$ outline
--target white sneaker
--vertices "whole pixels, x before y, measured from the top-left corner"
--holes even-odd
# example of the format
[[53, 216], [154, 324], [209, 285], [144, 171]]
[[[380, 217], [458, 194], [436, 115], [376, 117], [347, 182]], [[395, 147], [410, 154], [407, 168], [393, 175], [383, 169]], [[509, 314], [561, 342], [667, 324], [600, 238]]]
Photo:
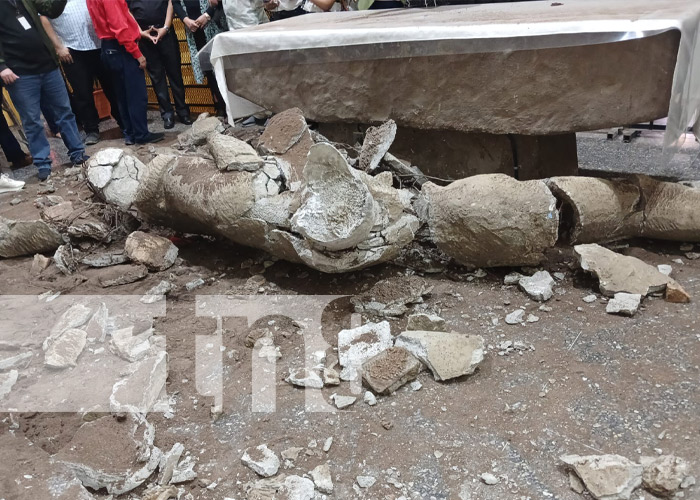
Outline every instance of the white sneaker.
[[24, 186], [25, 182], [12, 179], [6, 174], [0, 174], [0, 193], [13, 192], [21, 190]]

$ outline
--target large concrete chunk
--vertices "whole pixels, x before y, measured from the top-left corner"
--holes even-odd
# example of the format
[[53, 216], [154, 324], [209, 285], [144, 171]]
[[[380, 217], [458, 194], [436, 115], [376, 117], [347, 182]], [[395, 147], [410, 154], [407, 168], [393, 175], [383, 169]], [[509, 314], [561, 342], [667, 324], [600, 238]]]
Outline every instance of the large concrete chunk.
[[47, 252], [52, 252], [58, 248], [63, 242], [59, 232], [42, 220], [18, 221], [7, 219], [0, 216], [0, 257], [8, 258]]
[[210, 151], [216, 163], [218, 169], [222, 171], [232, 170], [253, 172], [262, 168], [264, 161], [249, 144], [234, 137], [224, 135], [214, 132], [207, 139]]
[[415, 357], [407, 350], [401, 347], [393, 347], [381, 352], [364, 363], [362, 369], [362, 373], [364, 381], [375, 393], [382, 394], [389, 394], [395, 391], [408, 382], [415, 379], [422, 369], [422, 365], [419, 360]]
[[556, 208], [556, 200], [543, 181], [529, 181], [521, 182], [502, 174], [475, 176], [457, 181], [445, 187], [440, 187], [428, 182], [422, 187], [429, 200], [429, 224], [432, 237], [435, 243], [441, 250], [461, 264], [482, 267], [533, 265], [539, 264], [546, 249], [553, 247], [557, 240], [559, 216]]
[[651, 293], [663, 292], [668, 284], [672, 279], [658, 271], [658, 269], [634, 257], [621, 255], [596, 244], [575, 245], [574, 250], [579, 260], [582, 269], [592, 273], [598, 278], [600, 290], [604, 295], [611, 297], [620, 292], [645, 296]]
[[477, 367], [484, 357], [485, 349], [484, 340], [481, 336], [460, 334], [455, 332], [407, 331], [396, 338], [395, 345], [406, 349], [428, 367], [433, 374], [435, 380], [442, 381], [474, 373]]
[[149, 269], [157, 271], [162, 271], [167, 269], [173, 265], [178, 255], [178, 249], [169, 239], [155, 235], [149, 234], [139, 231], [135, 231], [127, 237], [124, 250], [126, 255], [134, 262], [146, 265]]
[[643, 218], [643, 207], [640, 188], [634, 183], [622, 180], [618, 181], [588, 177], [553, 177], [547, 183], [554, 194], [562, 202], [561, 213], [562, 229], [567, 240], [572, 244], [587, 243], [599, 243], [632, 237], [639, 235]]
[[624, 457], [616, 455], [581, 456], [575, 455], [566, 455], [561, 457], [562, 461], [573, 468], [595, 500], [629, 500], [633, 491], [642, 484], [642, 475], [643, 469], [641, 465], [634, 463]]
[[306, 184], [303, 203], [292, 218], [292, 229], [301, 234], [313, 244], [328, 250], [341, 250], [350, 248], [367, 239], [374, 224], [374, 201], [367, 187], [351, 169], [341, 154], [331, 144], [321, 143], [313, 146], [310, 151], [308, 161], [303, 171]]

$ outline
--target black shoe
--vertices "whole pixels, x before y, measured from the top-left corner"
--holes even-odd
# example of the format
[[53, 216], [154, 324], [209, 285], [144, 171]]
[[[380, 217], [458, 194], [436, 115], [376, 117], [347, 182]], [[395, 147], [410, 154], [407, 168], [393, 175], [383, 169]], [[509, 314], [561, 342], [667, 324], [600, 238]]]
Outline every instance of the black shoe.
[[173, 117], [166, 117], [164, 118], [163, 119], [164, 129], [172, 129], [174, 126], [174, 121]]
[[125, 138], [125, 145], [130, 146], [135, 144], [135, 141], [132, 139]]
[[164, 133], [156, 133], [150, 132], [146, 137], [141, 140], [137, 140], [136, 142], [137, 144], [141, 144], [156, 143], [162, 141], [164, 138]]
[[189, 115], [184, 115], [186, 116], [179, 116], [178, 118], [181, 123], [185, 125], [192, 125], [193, 121]]
[[100, 139], [100, 137], [99, 132], [88, 132], [86, 135], [84, 142], [85, 145], [93, 145], [98, 143]]

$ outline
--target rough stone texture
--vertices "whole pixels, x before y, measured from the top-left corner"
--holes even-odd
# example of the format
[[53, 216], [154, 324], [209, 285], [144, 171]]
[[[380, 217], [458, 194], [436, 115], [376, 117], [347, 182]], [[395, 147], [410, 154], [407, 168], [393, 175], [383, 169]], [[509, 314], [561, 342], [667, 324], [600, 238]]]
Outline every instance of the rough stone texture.
[[[320, 122], [380, 123], [393, 118], [398, 125], [423, 129], [444, 129], [501, 134], [539, 135], [600, 129], [626, 123], [644, 123], [667, 116], [680, 33], [672, 30], [659, 35], [610, 43], [578, 45], [547, 49], [494, 51], [425, 57], [364, 58], [342, 62], [347, 56], [347, 46], [323, 51], [332, 60], [318, 60], [313, 64], [278, 64], [276, 52], [262, 52], [243, 56], [255, 64], [236, 65], [233, 55], [226, 71], [226, 84], [229, 90], [276, 113], [297, 105], [308, 119]], [[449, 10], [430, 14], [432, 22], [452, 22]], [[342, 90], [353, 99], [338, 99], [338, 89]], [[269, 36], [277, 37], [276, 27], [268, 26]], [[344, 27], [351, 28], [353, 19], [344, 19]], [[422, 17], [415, 23], [425, 25], [426, 19]], [[652, 74], [647, 71], [651, 67], [659, 69]], [[620, 89], [625, 89], [632, 94], [620, 94]], [[408, 14], [423, 16], [423, 11]]]
[[642, 297], [640, 294], [616, 293], [612, 299], [606, 304], [606, 312], [610, 314], [617, 314], [625, 316], [633, 316], [638, 312]]
[[378, 282], [367, 291], [350, 299], [356, 312], [383, 318], [397, 317], [406, 313], [410, 305], [423, 302], [423, 297], [429, 294], [432, 290], [425, 280], [416, 276], [389, 278]]
[[593, 273], [598, 279], [601, 293], [609, 297], [621, 292], [646, 296], [651, 293], [662, 292], [666, 289], [667, 284], [672, 280], [658, 271], [655, 267], [649, 265], [634, 257], [621, 255], [596, 244], [575, 245], [574, 249], [582, 269]]
[[264, 154], [270, 154], [281, 155], [289, 151], [293, 146], [299, 142], [302, 136], [308, 129], [304, 115], [299, 108], [291, 108], [277, 114], [270, 119], [258, 141], [258, 148]]
[[55, 251], [63, 242], [60, 233], [43, 221], [39, 220], [21, 221], [11, 220], [0, 216], [0, 257], [9, 258], [14, 257]]
[[9, 372], [0, 374], [0, 401], [2, 401], [11, 391], [15, 383], [17, 382], [19, 374], [17, 370], [10, 370]]
[[330, 469], [328, 464], [321, 464], [310, 471], [309, 475], [310, 475], [315, 485], [316, 489], [322, 493], [328, 494], [332, 494], [334, 487], [331, 474]]
[[149, 340], [153, 334], [152, 327], [137, 335], [133, 335], [133, 326], [117, 330], [111, 332], [111, 338], [109, 346], [112, 352], [122, 358], [130, 362], [134, 362], [139, 360], [144, 357], [150, 348], [150, 344]]
[[631, 461], [624, 457], [616, 455], [581, 456], [575, 455], [567, 455], [560, 457], [562, 461], [573, 468], [576, 473], [581, 479], [592, 496], [597, 500], [629, 500], [633, 491], [642, 484], [642, 466]]
[[67, 466], [86, 487], [96, 490], [105, 488], [109, 494], [120, 495], [135, 489], [146, 481], [158, 466], [162, 454], [159, 448], [153, 446], [155, 430], [141, 415], [128, 414], [127, 419], [122, 422], [111, 416], [106, 416], [84, 424], [79, 428], [68, 445], [62, 448], [54, 457], [56, 461]]
[[641, 236], [652, 238], [685, 242], [700, 242], [700, 190], [689, 187], [676, 183], [663, 182], [644, 176], [638, 176], [639, 182], [645, 198], [644, 220], [642, 226]]
[[220, 134], [215, 132], [209, 135], [207, 140], [209, 149], [216, 163], [218, 169], [222, 171], [232, 170], [237, 171], [247, 171], [254, 172], [260, 169], [264, 165], [264, 161], [250, 145], [234, 137]]
[[389, 120], [380, 126], [367, 129], [360, 153], [359, 160], [359, 168], [364, 171], [371, 173], [376, 170], [380, 162], [388, 151], [396, 136], [397, 128], [396, 124], [393, 120]]
[[347, 408], [352, 405], [356, 402], [357, 398], [353, 396], [339, 395], [336, 394], [332, 396], [333, 401], [338, 409], [343, 409]]
[[516, 310], [508, 314], [505, 319], [506, 324], [513, 325], [522, 323], [525, 319], [525, 311], [522, 309], [516, 309]]
[[146, 265], [150, 270], [161, 271], [168, 269], [173, 265], [178, 255], [178, 249], [169, 239], [159, 236], [146, 233], [139, 231], [135, 231], [128, 236], [126, 240], [124, 250], [126, 254], [133, 262]]
[[331, 250], [343, 250], [354, 246], [368, 238], [374, 224], [374, 200], [367, 186], [351, 168], [341, 154], [331, 144], [321, 143], [314, 145], [311, 149], [304, 173], [306, 183], [302, 204], [292, 218], [292, 229], [302, 235], [320, 248]]
[[112, 266], [126, 263], [128, 261], [128, 257], [122, 253], [102, 253], [104, 254], [93, 255], [85, 257], [80, 260], [81, 263], [91, 267], [95, 267], [99, 268]]
[[28, 351], [1, 359], [0, 360], [0, 371], [8, 370], [22, 366], [28, 364], [30, 359], [33, 357], [33, 353]]
[[53, 256], [53, 260], [57, 267], [63, 274], [70, 275], [76, 271], [77, 267], [77, 263], [74, 256], [72, 246], [69, 244], [64, 244], [57, 248]]
[[485, 350], [484, 340], [481, 336], [473, 335], [465, 335], [453, 332], [406, 331], [396, 338], [395, 345], [406, 349], [430, 369], [435, 379], [439, 381], [443, 381], [466, 375], [472, 374], [484, 358]]
[[588, 177], [553, 177], [546, 182], [556, 197], [562, 201], [561, 216], [564, 237], [570, 244], [591, 243], [599, 243], [632, 237], [638, 235], [643, 219], [643, 208], [640, 188], [632, 181], [603, 179]]
[[145, 295], [139, 301], [146, 304], [151, 304], [165, 299], [165, 296], [174, 288], [171, 282], [163, 280], [161, 282], [153, 287], [147, 291]]
[[[108, 202], [125, 210], [129, 209], [134, 201], [140, 183], [147, 170], [146, 166], [134, 156], [125, 155], [119, 150], [115, 149], [105, 158], [95, 156], [88, 162], [87, 177], [89, 182], [98, 193]], [[107, 162], [117, 160], [113, 164]]]
[[384, 321], [380, 323], [370, 323], [354, 329], [341, 330], [338, 334], [338, 351], [339, 363], [343, 368], [340, 375], [342, 380], [355, 380], [358, 376], [358, 371], [367, 360], [392, 346], [393, 340], [389, 323]]
[[375, 393], [382, 394], [389, 394], [395, 391], [405, 384], [415, 379], [423, 368], [419, 360], [408, 351], [401, 347], [393, 347], [379, 353], [364, 363], [362, 367], [362, 374], [364, 381]]
[[183, 146], [199, 146], [205, 143], [209, 135], [213, 132], [218, 132], [222, 131], [224, 127], [221, 121], [216, 117], [206, 116], [202, 118], [195, 120], [191, 128], [178, 137], [179, 143]]
[[664, 455], [657, 457], [641, 457], [641, 463], [644, 469], [642, 477], [644, 488], [656, 495], [665, 497], [673, 494], [678, 491], [686, 478], [690, 473], [690, 465], [686, 460], [672, 455]]
[[521, 290], [534, 300], [541, 302], [544, 302], [550, 299], [553, 295], [553, 288], [555, 282], [551, 275], [546, 271], [540, 271], [529, 277], [522, 277], [518, 283]]
[[302, 369], [291, 370], [289, 376], [285, 378], [285, 381], [290, 384], [295, 386], [302, 387], [320, 389], [325, 385], [323, 380], [317, 371], [306, 368], [300, 368]]
[[445, 331], [446, 323], [444, 319], [437, 315], [422, 313], [416, 313], [416, 314], [409, 315], [406, 330], [433, 331]]
[[480, 267], [489, 267], [527, 265], [538, 265], [543, 258], [545, 250], [554, 246], [558, 233], [558, 213], [555, 208], [556, 200], [542, 181], [520, 182], [502, 174], [476, 176], [454, 182], [445, 188], [427, 182], [423, 187], [430, 202], [429, 223], [432, 239], [441, 250], [462, 264]]
[[264, 444], [255, 447], [247, 448], [241, 458], [242, 463], [247, 466], [256, 473], [262, 477], [270, 477], [276, 474], [279, 469], [280, 463], [279, 459], [275, 453]]
[[87, 335], [84, 330], [74, 328], [70, 328], [63, 331], [59, 336], [55, 338], [46, 351], [44, 364], [50, 368], [61, 369], [76, 366], [77, 360], [84, 349], [86, 344]]
[[293, 475], [285, 478], [282, 492], [285, 500], [311, 500], [315, 498], [314, 484], [312, 480], [302, 477]]
[[689, 303], [691, 299], [690, 295], [682, 288], [680, 284], [673, 280], [670, 280], [667, 284], [666, 288], [665, 301], [673, 303]]
[[115, 383], [110, 398], [110, 409], [113, 413], [122, 412], [132, 412], [145, 414], [153, 410], [163, 394], [168, 373], [166, 352], [161, 350], [154, 355], [144, 359], [136, 364], [132, 375]]
[[104, 273], [99, 276], [98, 281], [102, 287], [107, 287], [128, 284], [142, 279], [148, 275], [148, 270], [146, 266], [142, 265], [124, 264], [126, 265], [118, 265], [107, 269]]
[[59, 223], [65, 223], [73, 212], [74, 210], [72, 202], [68, 201], [45, 208], [41, 213], [41, 217], [48, 222]]

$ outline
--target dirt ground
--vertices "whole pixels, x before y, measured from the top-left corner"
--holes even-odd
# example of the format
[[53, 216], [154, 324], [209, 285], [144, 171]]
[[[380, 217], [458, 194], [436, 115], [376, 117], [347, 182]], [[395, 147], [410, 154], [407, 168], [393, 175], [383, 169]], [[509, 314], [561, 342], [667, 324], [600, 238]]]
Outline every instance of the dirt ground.
[[[165, 451], [178, 441], [196, 461], [197, 480], [181, 484], [181, 499], [190, 493], [194, 499], [245, 498], [245, 485], [259, 477], [240, 461], [245, 448], [265, 444], [278, 455], [292, 447], [303, 448], [298, 458], [279, 471], [302, 476], [321, 464], [329, 464], [335, 488], [330, 498], [503, 500], [578, 499], [583, 497], [570, 489], [567, 473], [559, 457], [566, 454], [619, 454], [636, 461], [643, 455], [673, 454], [691, 461], [691, 473], [700, 478], [700, 305], [700, 260], [687, 260], [678, 243], [635, 241], [618, 249], [654, 265], [671, 264], [674, 276], [694, 299], [690, 304], [669, 304], [661, 298], [647, 297], [640, 312], [632, 318], [608, 315], [594, 279], [577, 270], [571, 248], [554, 248], [541, 268], [564, 274], [545, 312], [515, 286], [503, 286], [503, 277], [513, 269], [486, 270], [486, 276], [456, 266], [423, 278], [435, 288], [420, 306], [439, 313], [452, 331], [482, 335], [490, 349], [475, 374], [446, 383], [436, 382], [426, 370], [417, 377], [423, 388], [415, 391], [407, 385], [370, 407], [359, 398], [351, 407], [331, 413], [305, 411], [305, 392], [282, 381], [291, 367], [299, 366], [304, 347], [296, 328], [276, 317], [275, 342], [282, 354], [276, 369], [276, 411], [268, 413], [253, 412], [251, 395], [253, 351], [245, 342], [251, 330], [240, 317], [223, 320], [223, 406], [221, 415], [212, 416], [213, 398], [199, 394], [195, 364], [196, 336], [211, 335], [217, 328], [215, 319], [195, 315], [196, 296], [243, 294], [339, 295], [323, 314], [323, 338], [336, 348], [338, 331], [355, 321], [350, 299], [384, 278], [399, 278], [412, 272], [390, 265], [332, 277], [301, 266], [271, 260], [257, 251], [206, 238], [173, 234], [160, 227], [149, 230], [176, 239], [180, 260], [172, 268], [128, 285], [102, 288], [96, 280], [104, 270], [81, 266], [76, 274], [65, 277], [53, 266], [37, 276], [31, 272], [32, 257], [0, 260], [0, 289], [3, 295], [39, 296], [47, 291], [64, 295], [141, 295], [165, 278], [176, 286], [167, 299], [167, 314], [154, 320], [156, 333], [165, 337], [169, 373], [166, 387], [173, 415], [151, 412], [147, 419], [155, 428], [155, 445]], [[51, 474], [50, 462], [35, 449], [43, 449], [47, 458], [69, 448], [80, 426], [95, 418], [115, 418], [105, 413], [16, 412], [0, 414], [1, 499], [38, 498], [21, 484]], [[43, 187], [31, 179], [22, 193], [0, 195], [0, 216], [24, 219], [39, 216], [34, 201]], [[62, 176], [60, 168], [54, 174], [56, 193], [78, 206], [92, 201], [87, 185]], [[87, 447], [97, 458], [121, 453], [107, 435]], [[504, 316], [520, 307], [540, 318], [538, 322], [507, 326]], [[521, 340], [528, 349], [499, 356], [497, 343]], [[333, 393], [350, 395], [350, 385], [346, 382], [321, 391], [328, 402]], [[374, 476], [377, 483], [366, 489], [353, 488], [357, 476]], [[36, 357], [23, 372], [26, 378], [41, 373], [42, 361]], [[390, 321], [393, 336], [404, 331], [406, 316]], [[478, 477], [488, 471], [501, 479], [497, 485], [487, 485]], [[201, 277], [207, 284], [188, 293], [185, 284]], [[121, 498], [141, 498], [146, 484]], [[700, 498], [698, 487], [684, 491], [685, 498]], [[652, 494], [638, 490], [632, 499], [653, 499]], [[589, 304], [581, 299], [596, 292], [599, 299]], [[328, 437], [334, 438], [328, 453], [321, 448]], [[20, 379], [13, 391], [21, 391], [29, 381]], [[96, 498], [109, 498], [104, 490], [94, 492]], [[123, 240], [111, 244], [115, 250], [123, 247]], [[29, 439], [9, 441], [8, 436]], [[4, 318], [21, 322], [28, 318]]]

